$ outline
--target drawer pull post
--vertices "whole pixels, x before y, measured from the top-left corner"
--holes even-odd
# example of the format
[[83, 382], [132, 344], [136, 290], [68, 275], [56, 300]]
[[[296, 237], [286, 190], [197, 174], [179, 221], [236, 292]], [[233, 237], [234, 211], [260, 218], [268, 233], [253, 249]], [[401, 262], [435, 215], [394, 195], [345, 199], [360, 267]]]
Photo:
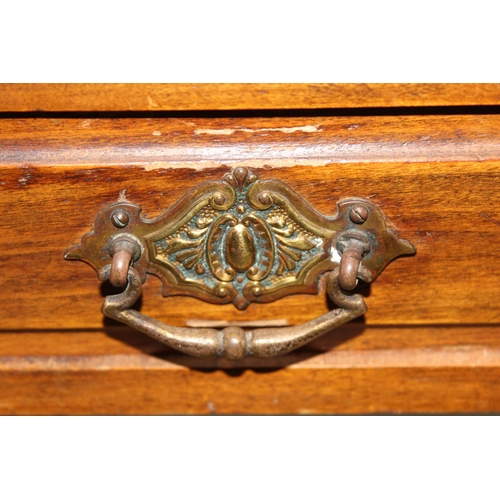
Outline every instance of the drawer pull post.
[[[139, 258], [141, 254], [140, 246], [133, 236], [126, 234], [119, 234], [116, 238], [111, 241], [109, 245], [109, 254], [112, 258], [112, 262], [108, 278], [111, 284], [116, 287], [123, 287], [127, 284], [129, 267], [131, 263]], [[116, 226], [114, 216], [116, 212], [112, 215], [112, 221]], [[122, 211], [116, 211], [119, 212], [126, 213]]]
[[[360, 265], [363, 258], [369, 251], [369, 243], [367, 238], [361, 233], [346, 233], [339, 238], [337, 245], [337, 249], [341, 254], [341, 258], [339, 268], [339, 280], [341, 287], [345, 290], [353, 290], [356, 286], [358, 282], [357, 277]], [[351, 214], [354, 212], [351, 209]]]

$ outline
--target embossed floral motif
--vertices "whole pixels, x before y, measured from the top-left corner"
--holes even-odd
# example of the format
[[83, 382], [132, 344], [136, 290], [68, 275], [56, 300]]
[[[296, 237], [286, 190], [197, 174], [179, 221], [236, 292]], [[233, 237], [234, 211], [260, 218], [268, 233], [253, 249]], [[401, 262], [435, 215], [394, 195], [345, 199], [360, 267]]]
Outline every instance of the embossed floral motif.
[[255, 200], [249, 188], [257, 183], [258, 177], [244, 168], [239, 168], [224, 176], [224, 180], [232, 189], [235, 201], [224, 209], [218, 209], [226, 200], [220, 193], [214, 203], [208, 204], [192, 216], [182, 227], [154, 242], [157, 261], [175, 269], [180, 279], [190, 283], [197, 275], [203, 277], [205, 285], [219, 297], [231, 296], [238, 308], [247, 307], [250, 302], [272, 290], [276, 285], [274, 275], [289, 279], [291, 285], [300, 281], [299, 274], [306, 264], [322, 252], [323, 236], [313, 234], [289, 217], [283, 207], [275, 204], [270, 193], [260, 191]]
[[156, 243], [158, 255], [166, 259], [172, 254], [176, 254], [175, 260], [186, 269], [190, 269], [194, 268], [197, 274], [201, 275], [205, 272], [205, 268], [202, 263], [206, 234], [210, 226], [216, 217], [215, 212], [211, 207], [205, 207], [200, 212], [194, 227], [186, 225], [181, 228], [173, 234]]
[[275, 235], [276, 242], [277, 256], [279, 263], [276, 273], [280, 277], [288, 271], [292, 271], [296, 269], [297, 263], [301, 261], [304, 251], [313, 249], [315, 245], [312, 240], [315, 236], [303, 229], [286, 216], [285, 211], [281, 209], [276, 209], [268, 215], [267, 221]]

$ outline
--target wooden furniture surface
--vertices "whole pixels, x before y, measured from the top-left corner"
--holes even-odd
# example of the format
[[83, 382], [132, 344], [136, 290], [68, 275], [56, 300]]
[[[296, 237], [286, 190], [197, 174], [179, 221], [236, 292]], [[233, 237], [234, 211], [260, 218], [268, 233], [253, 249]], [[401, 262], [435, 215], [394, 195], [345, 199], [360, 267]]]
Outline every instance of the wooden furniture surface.
[[78, 112], [187, 111], [228, 110], [275, 110], [352, 108], [438, 106], [500, 105], [500, 84], [289, 84], [70, 84], [0, 84], [0, 112]]
[[[184, 414], [475, 413], [500, 411], [500, 327], [499, 272], [495, 262], [499, 246], [500, 117], [495, 108], [476, 108], [472, 105], [498, 104], [498, 85], [357, 86], [353, 85], [206, 85], [203, 100], [197, 85], [145, 86], [119, 84], [112, 86], [4, 85], [0, 109], [6, 113], [0, 121], [0, 208], [4, 216], [0, 231], [2, 246], [0, 301], [0, 414]], [[144, 335], [102, 317], [100, 306], [104, 295], [114, 292], [111, 286], [101, 285], [92, 269], [83, 263], [63, 261], [64, 251], [87, 233], [100, 210], [120, 196], [140, 205], [149, 217], [157, 216], [203, 180], [217, 180], [235, 166], [246, 166], [262, 179], [282, 179], [322, 214], [334, 215], [339, 199], [362, 196], [381, 208], [399, 234], [417, 247], [417, 256], [395, 260], [372, 285], [361, 290], [370, 310], [361, 318], [288, 355], [265, 360], [247, 359], [241, 362], [196, 359], [179, 354]], [[319, 295], [294, 295], [269, 304], [253, 304], [243, 312], [230, 305], [211, 305], [189, 297], [161, 298], [159, 280], [151, 276], [145, 284], [140, 312], [178, 326], [283, 325], [305, 322], [332, 309], [321, 284]], [[336, 117], [336, 107], [468, 105], [459, 112], [433, 111], [383, 113], [353, 110]], [[184, 116], [100, 115], [99, 111], [124, 111], [191, 111]], [[234, 110], [234, 116], [193, 116], [193, 110], [225, 110]], [[239, 116], [237, 109], [268, 109], [264, 116]], [[310, 116], [288, 116], [281, 110], [310, 108]], [[156, 96], [157, 108], [147, 108], [143, 96]], [[71, 111], [87, 111], [85, 116], [67, 114]]]

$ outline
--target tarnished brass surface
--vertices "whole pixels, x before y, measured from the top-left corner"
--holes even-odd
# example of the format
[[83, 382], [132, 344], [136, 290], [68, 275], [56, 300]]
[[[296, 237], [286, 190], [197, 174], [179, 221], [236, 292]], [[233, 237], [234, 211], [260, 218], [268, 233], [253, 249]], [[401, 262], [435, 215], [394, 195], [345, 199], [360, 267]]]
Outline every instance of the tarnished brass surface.
[[[265, 357], [288, 352], [341, 324], [363, 314], [366, 308], [361, 295], [349, 295], [344, 291], [355, 289], [358, 278], [371, 283], [390, 261], [403, 254], [415, 254], [415, 247], [387, 228], [386, 220], [379, 209], [364, 199], [349, 199], [338, 202], [338, 213], [332, 217], [322, 216], [282, 181], [274, 180], [261, 181], [244, 167], [237, 167], [221, 181], [206, 182], [189, 192], [174, 206], [155, 219], [145, 219], [140, 215], [141, 207], [125, 201], [111, 204], [100, 213], [95, 222], [94, 231], [84, 236], [81, 243], [67, 251], [65, 258], [84, 260], [97, 269], [100, 278], [120, 285], [129, 284], [123, 293], [105, 298], [103, 309], [105, 315], [127, 324], [183, 352], [203, 357], [220, 355], [234, 360], [246, 355]], [[260, 329], [246, 332], [233, 326], [222, 331], [171, 327], [129, 309], [139, 297], [147, 273], [154, 274], [163, 281], [163, 295], [188, 295], [214, 303], [231, 303], [243, 310], [252, 302], [270, 302], [293, 293], [317, 293], [320, 275], [328, 271], [327, 288], [332, 301], [341, 307], [311, 322], [292, 327]]]
[[[327, 278], [327, 291], [332, 301], [340, 307], [304, 324], [287, 327], [263, 328], [248, 330], [233, 326], [220, 330], [205, 328], [191, 328], [170, 326], [142, 314], [130, 307], [140, 298], [142, 285], [137, 271], [131, 267], [129, 271], [127, 288], [123, 293], [106, 297], [101, 310], [106, 316], [128, 325], [183, 353], [199, 357], [209, 358], [218, 356], [231, 360], [237, 360], [246, 356], [261, 357], [270, 357], [290, 352], [366, 312], [366, 306], [362, 295], [348, 295], [341, 291], [338, 280], [338, 270], [331, 272]], [[98, 275], [103, 280], [109, 279], [110, 266], [106, 265]]]

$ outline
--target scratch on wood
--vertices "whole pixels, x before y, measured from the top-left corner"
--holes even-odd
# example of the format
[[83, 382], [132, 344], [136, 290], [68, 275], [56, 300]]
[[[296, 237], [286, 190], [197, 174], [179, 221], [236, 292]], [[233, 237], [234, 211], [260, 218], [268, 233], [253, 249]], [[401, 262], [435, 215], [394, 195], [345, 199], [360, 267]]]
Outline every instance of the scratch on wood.
[[152, 110], [154, 108], [158, 108], [159, 106], [158, 104], [153, 101], [149, 95], [147, 96], [148, 100], [149, 110]]
[[150, 171], [168, 169], [180, 169], [184, 168], [199, 171], [216, 168], [220, 168], [224, 166], [230, 168], [234, 168], [238, 166], [244, 166], [251, 169], [286, 168], [291, 168], [304, 165], [312, 167], [319, 166], [328, 166], [330, 163], [330, 159], [316, 159], [312, 160], [300, 159], [280, 159], [276, 160], [270, 159], [259, 160], [253, 159], [234, 161], [227, 161], [223, 164], [218, 162], [206, 160], [197, 161], [175, 162], [176, 161], [168, 162], [158, 161], [139, 165], [146, 171]]
[[497, 225], [500, 226], [500, 222], [494, 219], [490, 216], [482, 212], [478, 212], [479, 214], [480, 215], [490, 220]]
[[121, 190], [120, 190], [117, 201], [119, 202], [123, 202], [127, 201], [126, 197], [126, 193], [127, 189], [126, 188]]
[[239, 132], [256, 133], [268, 131], [279, 131], [285, 133], [293, 133], [298, 131], [310, 133], [313, 132], [319, 132], [319, 128], [316, 126], [310, 125], [308, 126], [292, 127], [270, 128], [250, 129], [246, 128], [230, 129], [197, 129], [193, 132], [198, 135], [204, 134], [217, 135], [230, 135], [235, 132]]

